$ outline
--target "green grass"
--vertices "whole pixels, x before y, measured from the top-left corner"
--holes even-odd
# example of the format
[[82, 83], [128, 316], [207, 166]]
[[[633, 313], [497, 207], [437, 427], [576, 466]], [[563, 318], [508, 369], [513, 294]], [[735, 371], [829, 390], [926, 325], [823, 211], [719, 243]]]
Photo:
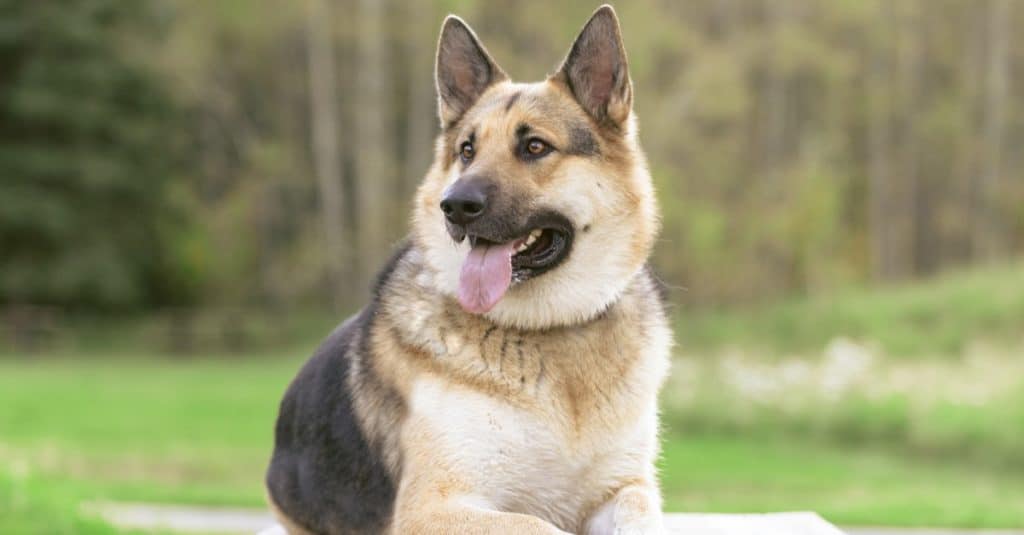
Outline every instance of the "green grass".
[[61, 359], [36, 362], [1, 361], [0, 366], [0, 455], [14, 456], [47, 473], [63, 473], [67, 483], [109, 498], [220, 504], [259, 504], [262, 500], [262, 475], [272, 438], [273, 421], [279, 399], [301, 360], [291, 358], [279, 360], [236, 361], [223, 359], [202, 361]]
[[[0, 360], [0, 524], [2, 533], [110, 533], [111, 528], [79, 512], [79, 503], [97, 499], [252, 506], [263, 505], [262, 475], [270, 449], [272, 426], [278, 399], [307, 352], [301, 349], [286, 357], [245, 360], [78, 359]], [[667, 507], [674, 510], [731, 511], [816, 510], [837, 523], [995, 527], [1024, 527], [1024, 473], [990, 468], [986, 463], [925, 457], [897, 448], [840, 448], [826, 441], [808, 441], [792, 435], [744, 435], [743, 429], [709, 430], [697, 435], [680, 435], [671, 414], [661, 469]]]
[[907, 454], [999, 467], [1024, 472], [1024, 364], [1017, 351], [988, 349], [969, 353], [958, 359], [907, 360], [879, 358], [860, 346], [847, 344], [845, 349], [833, 349], [818, 357], [764, 359], [735, 352], [717, 357], [678, 357], [662, 396], [663, 422], [692, 433], [741, 435], [755, 437], [794, 436], [846, 445], [884, 444]]
[[970, 527], [1024, 527], [1024, 479], [1020, 474], [949, 461], [914, 457], [895, 452], [875, 449], [840, 449], [812, 442], [781, 438], [769, 440], [742, 440], [735, 437], [698, 436], [671, 438], [664, 445], [662, 469], [666, 509], [680, 511], [758, 512], [786, 510], [812, 510], [840, 525], [947, 526]]
[[935, 279], [902, 286], [867, 289], [855, 288], [809, 298], [795, 299], [740, 309], [692, 310], [682, 304], [676, 316], [678, 338], [684, 350], [699, 353], [737, 347], [767, 354], [804, 353], [821, 351], [830, 340], [842, 336], [876, 345], [886, 354], [902, 358], [959, 355], [977, 340], [1020, 345], [1024, 335], [1024, 262], [1010, 265], [946, 274]]
[[74, 534], [85, 533], [103, 535], [121, 532], [102, 521], [79, 512], [77, 496], [61, 483], [53, 484], [45, 479], [21, 474], [9, 467], [5, 469], [0, 468], [0, 528], [4, 533], [21, 534]]

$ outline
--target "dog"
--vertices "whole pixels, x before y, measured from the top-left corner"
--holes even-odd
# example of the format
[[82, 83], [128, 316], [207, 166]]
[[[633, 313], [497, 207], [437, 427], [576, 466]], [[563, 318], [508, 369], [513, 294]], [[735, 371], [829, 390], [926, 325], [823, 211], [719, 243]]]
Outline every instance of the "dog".
[[436, 77], [441, 128], [432, 165], [415, 195], [410, 236], [378, 276], [369, 305], [330, 334], [292, 382], [279, 407], [274, 450], [266, 478], [269, 502], [287, 533], [410, 533], [620, 534], [659, 533], [662, 529], [661, 500], [655, 465], [658, 450], [657, 393], [668, 370], [671, 338], [660, 288], [646, 265], [660, 225], [651, 177], [638, 141], [626, 55], [615, 10], [603, 5], [585, 24], [557, 72], [539, 83], [512, 83], [463, 20], [451, 15], [444, 21], [437, 50]]

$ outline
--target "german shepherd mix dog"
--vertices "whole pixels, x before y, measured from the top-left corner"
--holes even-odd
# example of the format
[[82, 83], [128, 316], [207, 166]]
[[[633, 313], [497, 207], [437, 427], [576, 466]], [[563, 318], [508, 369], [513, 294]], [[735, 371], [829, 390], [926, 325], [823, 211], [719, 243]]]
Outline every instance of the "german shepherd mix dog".
[[625, 52], [613, 8], [604, 5], [588, 20], [557, 73], [537, 84], [512, 83], [461, 19], [450, 15], [444, 22], [437, 51], [436, 79], [442, 128], [433, 163], [415, 198], [411, 237], [380, 274], [370, 305], [335, 329], [295, 378], [281, 403], [274, 451], [266, 481], [271, 503], [288, 533], [658, 533], [662, 530], [661, 502], [654, 462], [658, 451], [657, 393], [667, 371], [671, 338], [658, 287], [645, 266], [659, 225], [652, 183], [638, 142]]

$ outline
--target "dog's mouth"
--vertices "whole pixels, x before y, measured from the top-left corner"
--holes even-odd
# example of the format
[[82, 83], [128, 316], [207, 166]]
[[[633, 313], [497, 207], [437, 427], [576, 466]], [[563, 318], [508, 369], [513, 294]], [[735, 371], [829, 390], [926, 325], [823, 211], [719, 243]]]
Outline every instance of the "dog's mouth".
[[[513, 252], [510, 259], [512, 268], [512, 283], [518, 283], [530, 278], [551, 267], [562, 259], [563, 253], [567, 251], [568, 236], [565, 232], [552, 228], [536, 228], [527, 235], [516, 240], [505, 246], [511, 247]], [[467, 235], [471, 248], [501, 245], [485, 238], [479, 236]]]
[[571, 225], [562, 216], [552, 218], [543, 225], [527, 227], [532, 229], [512, 240], [500, 240], [470, 232], [466, 234], [471, 249], [464, 261], [460, 275], [458, 297], [463, 308], [469, 312], [481, 314], [491, 310], [500, 300], [511, 286], [538, 276], [555, 267], [569, 255], [573, 234]]

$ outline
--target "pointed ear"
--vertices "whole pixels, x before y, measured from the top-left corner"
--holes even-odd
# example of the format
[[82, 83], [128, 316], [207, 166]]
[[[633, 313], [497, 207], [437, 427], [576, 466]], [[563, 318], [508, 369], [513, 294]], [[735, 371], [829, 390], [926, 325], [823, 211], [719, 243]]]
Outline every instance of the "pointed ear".
[[506, 75], [491, 58], [468, 25], [457, 16], [449, 15], [443, 23], [438, 46], [435, 77], [439, 100], [439, 114], [443, 128], [449, 126], [460, 118], [475, 102], [487, 88], [493, 84], [508, 79]]
[[632, 88], [628, 73], [626, 53], [622, 41], [618, 20], [612, 7], [606, 4], [597, 9], [574, 42], [558, 73], [552, 77], [566, 84], [582, 107], [599, 123], [621, 124], [628, 118], [632, 103]]

